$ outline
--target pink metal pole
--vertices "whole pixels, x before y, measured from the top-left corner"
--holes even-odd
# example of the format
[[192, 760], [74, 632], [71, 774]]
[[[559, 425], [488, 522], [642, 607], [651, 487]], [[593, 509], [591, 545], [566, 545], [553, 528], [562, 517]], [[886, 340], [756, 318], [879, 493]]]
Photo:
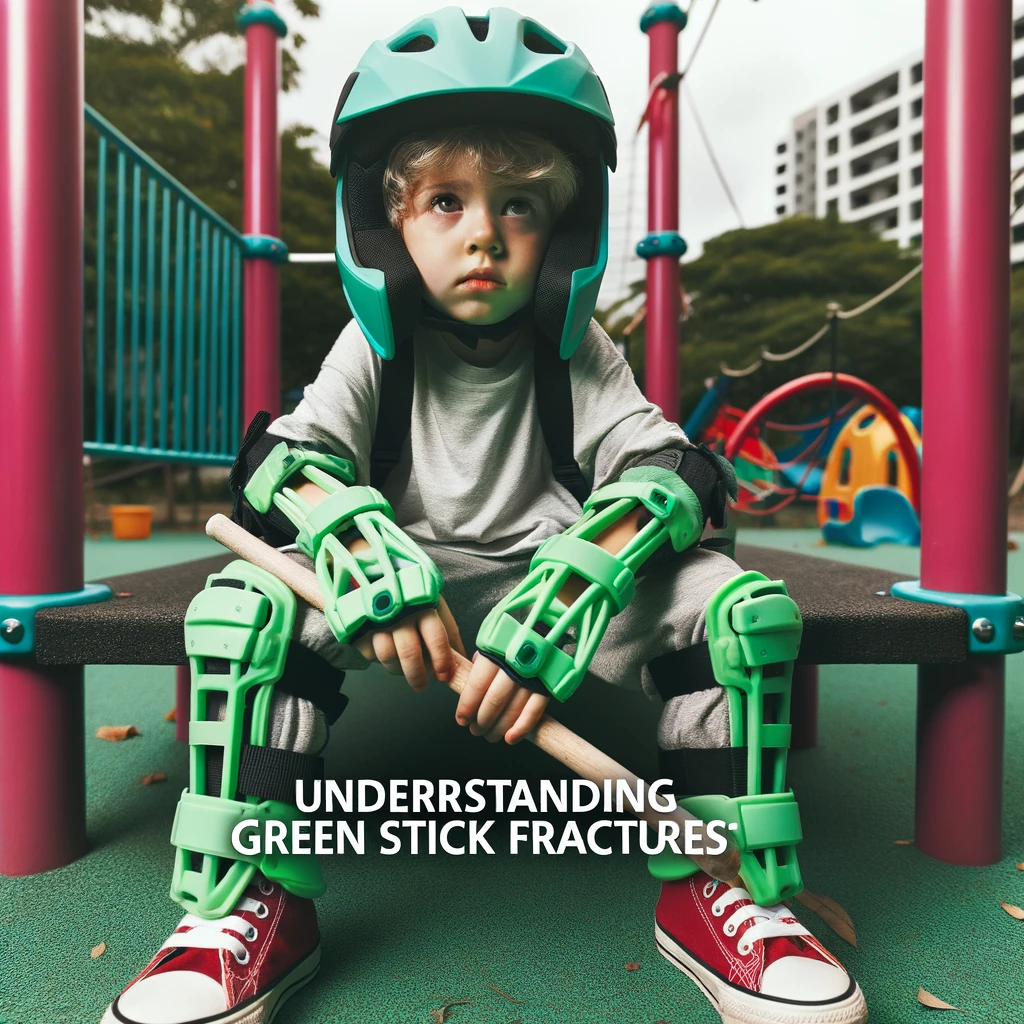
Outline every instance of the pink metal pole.
[[[1002, 596], [1006, 591], [1006, 507], [1009, 355], [1009, 235], [1008, 218], [1012, 0], [927, 0], [924, 76], [923, 384], [924, 434], [923, 454], [921, 585], [926, 589]], [[983, 865], [999, 861], [1004, 737], [1004, 656], [971, 656], [964, 665], [919, 667], [916, 844], [926, 853], [954, 864]], [[962, 501], [950, 503], [950, 472], [966, 473]]]
[[[254, 18], [246, 23], [245, 33], [247, 49], [244, 109], [244, 194], [243, 234], [277, 239], [280, 228], [280, 180], [277, 106], [280, 77], [280, 55], [278, 42], [283, 26], [271, 10], [272, 17], [267, 19]], [[257, 412], [265, 409], [276, 417], [280, 410], [280, 308], [278, 268], [275, 260], [261, 256], [246, 259], [244, 269], [244, 357], [243, 430]], [[268, 8], [262, 0], [248, 0], [251, 9]]]
[[[0, 595], [30, 595], [79, 591], [83, 587], [82, 378], [82, 322], [84, 169], [84, 18], [81, 0], [0, 0], [0, 289], [0, 436], [3, 440], [4, 501], [0, 502]], [[82, 668], [40, 668], [29, 655], [0, 658], [0, 874], [21, 876], [62, 866], [85, 852]]]
[[637, 251], [647, 259], [647, 280], [645, 388], [648, 399], [660, 408], [667, 419], [679, 423], [679, 357], [681, 301], [679, 271], [680, 248], [671, 244], [671, 236], [678, 240], [679, 214], [679, 151], [678, 34], [687, 19], [675, 4], [659, 4], [647, 10], [640, 24], [650, 40], [649, 82], [660, 91], [649, 107], [648, 120], [649, 155], [648, 170], [648, 235]]

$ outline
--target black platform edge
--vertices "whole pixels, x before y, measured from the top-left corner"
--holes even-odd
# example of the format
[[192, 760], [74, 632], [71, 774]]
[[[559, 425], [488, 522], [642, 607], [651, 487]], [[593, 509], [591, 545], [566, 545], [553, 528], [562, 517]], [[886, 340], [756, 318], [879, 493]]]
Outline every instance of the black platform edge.
[[[813, 556], [743, 544], [737, 547], [737, 561], [746, 569], [754, 569], [773, 579], [783, 579], [804, 616], [804, 635], [799, 661], [811, 664], [937, 664], [963, 662], [967, 655], [967, 614], [960, 609], [910, 602], [888, 596], [892, 584], [907, 577], [885, 570], [862, 567]], [[182, 623], [189, 600], [205, 586], [207, 575], [218, 572], [236, 556], [227, 553], [206, 559], [100, 580], [122, 595], [100, 604], [40, 610], [36, 618], [36, 660], [41, 664], [98, 664], [173, 665], [186, 663]]]

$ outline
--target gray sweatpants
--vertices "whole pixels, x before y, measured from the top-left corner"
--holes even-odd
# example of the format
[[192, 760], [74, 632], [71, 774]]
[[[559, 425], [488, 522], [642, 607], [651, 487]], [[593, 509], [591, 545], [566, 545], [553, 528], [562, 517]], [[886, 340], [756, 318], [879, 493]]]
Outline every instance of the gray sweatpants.
[[[659, 699], [646, 664], [652, 659], [706, 641], [705, 611], [709, 598], [725, 583], [743, 570], [724, 554], [696, 547], [638, 577], [634, 600], [611, 620], [590, 665], [589, 673], [607, 682]], [[445, 579], [443, 594], [457, 623], [468, 654], [472, 656], [479, 627], [486, 614], [528, 574], [530, 557], [499, 559], [470, 555], [439, 544], [421, 543]], [[665, 750], [723, 747], [729, 744], [729, 723], [725, 689], [720, 686], [672, 698], [664, 706], [658, 729], [658, 745]], [[320, 749], [327, 737], [322, 715], [306, 701], [282, 693], [275, 696], [270, 744], [308, 752]], [[300, 601], [295, 639], [341, 670], [365, 669], [369, 664], [353, 646], [337, 642], [323, 614]], [[293, 549], [289, 556], [311, 569], [310, 559]]]

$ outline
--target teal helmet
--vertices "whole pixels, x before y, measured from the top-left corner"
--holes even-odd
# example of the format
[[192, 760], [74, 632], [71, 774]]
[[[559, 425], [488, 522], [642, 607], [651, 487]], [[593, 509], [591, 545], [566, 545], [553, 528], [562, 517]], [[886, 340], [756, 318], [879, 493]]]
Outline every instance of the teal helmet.
[[582, 52], [535, 22], [507, 8], [492, 8], [485, 17], [467, 17], [459, 7], [447, 7], [412, 22], [387, 40], [372, 43], [344, 85], [335, 112], [330, 139], [332, 175], [336, 177], [336, 257], [347, 302], [370, 344], [385, 359], [394, 358], [396, 346], [411, 338], [423, 310], [421, 278], [399, 232], [387, 220], [382, 179], [392, 147], [412, 131], [439, 130], [470, 124], [500, 124], [550, 138], [567, 154], [581, 174], [577, 198], [554, 227], [537, 282], [532, 314], [541, 335], [567, 360], [580, 344], [594, 311], [607, 259], [608, 209], [608, 172], [615, 169], [616, 147], [613, 116], [602, 83]]

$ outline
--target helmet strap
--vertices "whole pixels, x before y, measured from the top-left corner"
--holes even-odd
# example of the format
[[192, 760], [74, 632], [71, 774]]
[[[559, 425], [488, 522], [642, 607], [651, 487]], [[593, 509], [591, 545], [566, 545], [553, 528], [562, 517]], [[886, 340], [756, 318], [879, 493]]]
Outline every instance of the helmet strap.
[[474, 325], [458, 320], [441, 311], [424, 301], [419, 323], [429, 328], [450, 333], [470, 349], [475, 350], [480, 340], [501, 340], [520, 327], [533, 314], [532, 302], [526, 305], [498, 323]]

